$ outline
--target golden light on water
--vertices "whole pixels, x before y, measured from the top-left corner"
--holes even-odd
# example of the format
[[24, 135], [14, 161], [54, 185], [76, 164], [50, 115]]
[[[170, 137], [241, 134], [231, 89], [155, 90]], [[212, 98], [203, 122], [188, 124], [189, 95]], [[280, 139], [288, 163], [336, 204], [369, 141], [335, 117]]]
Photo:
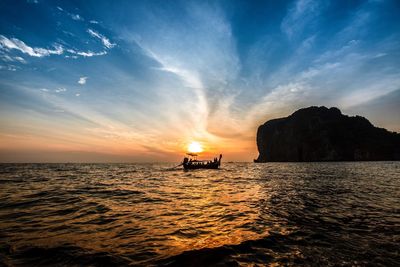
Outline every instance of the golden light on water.
[[199, 142], [193, 141], [188, 145], [188, 152], [193, 153], [198, 153], [203, 152], [203, 148], [201, 144]]

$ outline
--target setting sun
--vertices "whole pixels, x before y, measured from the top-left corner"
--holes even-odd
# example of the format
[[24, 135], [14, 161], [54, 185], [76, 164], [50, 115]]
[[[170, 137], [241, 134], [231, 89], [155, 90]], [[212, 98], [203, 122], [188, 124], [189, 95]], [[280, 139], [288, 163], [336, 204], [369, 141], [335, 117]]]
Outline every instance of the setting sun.
[[190, 143], [188, 147], [188, 151], [191, 153], [198, 153], [203, 152], [203, 150], [202, 145], [198, 142], [194, 141]]

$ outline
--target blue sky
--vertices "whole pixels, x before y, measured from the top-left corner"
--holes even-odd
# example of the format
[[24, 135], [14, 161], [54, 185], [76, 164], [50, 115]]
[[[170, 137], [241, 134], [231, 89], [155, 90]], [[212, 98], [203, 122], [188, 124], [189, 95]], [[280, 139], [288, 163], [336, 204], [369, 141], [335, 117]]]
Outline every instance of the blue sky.
[[88, 1], [1, 0], [0, 6], [0, 161], [178, 161], [187, 144], [194, 140], [201, 142], [210, 153], [224, 152], [230, 160], [250, 160], [256, 156], [255, 135], [257, 126], [269, 119], [289, 115], [298, 108], [314, 105], [337, 106], [346, 114], [367, 116], [375, 125], [400, 132], [400, 50], [400, 2], [395, 0], [355, 1], [317, 1], [309, 0], [287, 1]]

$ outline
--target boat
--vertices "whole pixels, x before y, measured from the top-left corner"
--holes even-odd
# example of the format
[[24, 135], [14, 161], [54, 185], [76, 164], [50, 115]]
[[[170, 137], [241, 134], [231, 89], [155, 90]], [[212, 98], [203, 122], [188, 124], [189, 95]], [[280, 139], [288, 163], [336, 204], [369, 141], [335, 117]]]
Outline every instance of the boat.
[[221, 164], [222, 154], [220, 154], [219, 159], [215, 158], [212, 160], [198, 160], [197, 158], [197, 154], [191, 153], [187, 153], [188, 157], [185, 157], [183, 160], [182, 165], [185, 170], [196, 169], [218, 169]]

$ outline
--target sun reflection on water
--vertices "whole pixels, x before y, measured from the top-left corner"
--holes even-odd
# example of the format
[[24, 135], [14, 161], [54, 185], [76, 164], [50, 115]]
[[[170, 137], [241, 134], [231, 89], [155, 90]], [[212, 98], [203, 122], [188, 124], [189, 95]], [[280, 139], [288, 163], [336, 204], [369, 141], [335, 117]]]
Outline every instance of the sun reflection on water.
[[[355, 175], [355, 169], [347, 170], [342, 162], [341, 169], [334, 165], [308, 164], [263, 164], [259, 165], [234, 163], [225, 163], [221, 170], [202, 170], [186, 172], [179, 170], [166, 171], [168, 165], [146, 164], [135, 165], [123, 164], [91, 164], [43, 165], [35, 168], [29, 165], [13, 171], [9, 182], [4, 182], [0, 196], [5, 201], [0, 208], [0, 227], [7, 230], [7, 241], [14, 247], [48, 247], [65, 249], [65, 245], [74, 246], [85, 251], [103, 252], [130, 258], [133, 264], [143, 264], [197, 249], [218, 247], [243, 243], [250, 240], [258, 240], [277, 235], [287, 238], [300, 232], [294, 239], [299, 238], [306, 243], [309, 235], [324, 235], [326, 229], [319, 227], [340, 226], [342, 219], [358, 213], [364, 215], [376, 207], [372, 215], [379, 213], [391, 215], [396, 188], [396, 169], [386, 166], [364, 171], [365, 166], [357, 169], [358, 176], [351, 180], [348, 175]], [[296, 245], [283, 254], [275, 252], [274, 257], [302, 257]], [[368, 172], [380, 174], [384, 182], [372, 184]], [[374, 192], [376, 186], [389, 197], [383, 198], [375, 194], [365, 194], [365, 192]], [[364, 223], [375, 223], [370, 219]]]

